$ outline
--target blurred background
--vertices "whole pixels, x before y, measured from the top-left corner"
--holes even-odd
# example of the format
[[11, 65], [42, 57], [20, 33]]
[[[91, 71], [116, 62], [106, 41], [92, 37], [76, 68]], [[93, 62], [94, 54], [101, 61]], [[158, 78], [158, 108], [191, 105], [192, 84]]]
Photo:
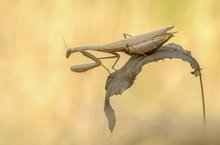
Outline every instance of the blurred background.
[[[214, 0], [136, 0], [0, 0], [0, 69], [0, 139], [0, 145], [84, 145], [139, 144], [199, 144], [219, 144], [220, 140], [217, 135], [220, 131], [220, 104], [220, 75], [220, 64], [220, 40], [220, 0]], [[109, 73], [100, 66], [85, 73], [75, 73], [70, 71], [70, 65], [92, 62], [79, 53], [73, 54], [69, 60], [65, 58], [65, 48], [59, 33], [63, 34], [68, 47], [103, 44], [116, 40], [123, 39], [123, 33], [135, 35], [170, 25], [175, 25], [176, 36], [168, 42], [174, 42], [191, 51], [193, 57], [197, 59], [202, 68], [207, 110], [207, 122], [206, 135], [203, 130], [201, 92], [200, 93], [199, 79], [189, 73], [193, 70], [188, 63], [175, 59], [163, 61], [146, 65], [138, 76], [134, 85], [120, 96], [112, 96], [111, 103], [116, 112], [117, 120], [115, 129], [111, 135], [104, 113], [105, 82]], [[121, 54], [121, 59], [116, 68], [120, 68], [130, 57], [125, 54]], [[109, 69], [113, 65], [114, 59], [102, 61]], [[102, 56], [106, 54], [95, 53], [96, 56]]]

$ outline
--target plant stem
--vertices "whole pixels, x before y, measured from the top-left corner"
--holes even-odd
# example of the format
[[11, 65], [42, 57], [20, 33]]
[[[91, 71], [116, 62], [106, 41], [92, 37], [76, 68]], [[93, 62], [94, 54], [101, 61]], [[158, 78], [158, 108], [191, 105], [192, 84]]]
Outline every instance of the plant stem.
[[201, 88], [202, 98], [203, 112], [203, 116], [204, 128], [206, 125], [206, 114], [205, 101], [204, 93], [203, 86], [202, 77], [200, 72], [200, 76], [199, 74]]

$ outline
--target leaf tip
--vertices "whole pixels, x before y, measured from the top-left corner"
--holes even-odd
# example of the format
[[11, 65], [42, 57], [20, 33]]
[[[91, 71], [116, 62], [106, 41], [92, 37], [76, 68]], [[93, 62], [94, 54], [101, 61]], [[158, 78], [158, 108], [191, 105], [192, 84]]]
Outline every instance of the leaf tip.
[[190, 73], [192, 74], [196, 76], [196, 77], [202, 74], [201, 73], [202, 68], [199, 69], [196, 69], [192, 72]]
[[105, 101], [105, 105], [104, 109], [106, 117], [107, 118], [110, 131], [113, 132], [113, 128], [114, 130], [116, 120], [114, 108], [113, 110], [109, 102], [109, 99]]

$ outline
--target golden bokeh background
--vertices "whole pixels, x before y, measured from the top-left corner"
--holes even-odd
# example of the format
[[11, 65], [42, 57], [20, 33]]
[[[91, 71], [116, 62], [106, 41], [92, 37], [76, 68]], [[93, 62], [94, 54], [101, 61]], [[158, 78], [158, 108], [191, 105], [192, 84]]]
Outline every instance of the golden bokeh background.
[[[219, 138], [215, 136], [220, 130], [219, 124], [220, 120], [220, 75], [220, 47], [220, 0], [214, 0], [128, 0], [0, 0], [0, 16], [1, 20], [0, 27], [0, 93], [0, 145], [7, 145], [82, 145], [139, 144], [177, 144], [204, 143], [202, 121], [201, 93], [199, 86], [199, 79], [190, 74], [191, 68], [188, 63], [176, 59], [147, 64], [137, 78], [134, 85], [120, 96], [113, 96], [111, 102], [116, 112], [117, 120], [115, 129], [112, 134], [108, 131], [107, 121], [103, 112], [105, 92], [105, 84], [108, 74], [101, 66], [85, 73], [73, 73], [68, 68], [73, 64], [91, 62], [79, 53], [73, 54], [68, 61], [65, 57], [65, 48], [59, 33], [63, 34], [69, 47], [103, 44], [114, 40], [123, 39], [123, 33], [135, 35], [163, 27], [173, 25], [178, 33], [169, 41], [179, 44], [184, 48], [191, 51], [193, 56], [197, 59], [202, 68], [207, 107], [207, 132], [206, 136], [209, 144], [219, 142]], [[120, 68], [130, 57], [125, 54], [121, 54], [122, 58], [116, 68]], [[114, 60], [104, 60], [103, 63], [110, 69]]]

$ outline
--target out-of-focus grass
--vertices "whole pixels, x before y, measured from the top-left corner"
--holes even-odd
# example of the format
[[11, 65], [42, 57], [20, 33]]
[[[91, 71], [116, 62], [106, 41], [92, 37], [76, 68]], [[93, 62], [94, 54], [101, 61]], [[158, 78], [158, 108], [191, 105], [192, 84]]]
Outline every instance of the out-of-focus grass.
[[[156, 0], [152, 1], [148, 0], [95, 0], [66, 0], [60, 1], [44, 0], [25, 0], [19, 1], [7, 0], [0, 0], [0, 16], [1, 20], [0, 31], [0, 78], [1, 82], [0, 87], [0, 144], [9, 145], [31, 145], [81, 144], [85, 145], [96, 144], [144, 144], [148, 143], [157, 144], [189, 144], [195, 142], [204, 142], [206, 138], [209, 143], [218, 144], [219, 140], [216, 136], [219, 132], [220, 109], [219, 104], [220, 69], [219, 65], [220, 61], [219, 52], [220, 18], [219, 14], [220, 4], [219, 0], [196, 0], [192, 1], [186, 0]], [[168, 25], [175, 25], [178, 32], [170, 42], [175, 42], [192, 51], [192, 55], [199, 61], [203, 69], [204, 87], [207, 104], [207, 133], [205, 139], [202, 128], [202, 113], [200, 91], [198, 79], [188, 73], [192, 70], [187, 63], [177, 60], [154, 63], [146, 66], [136, 80], [135, 85], [122, 95], [112, 98], [112, 104], [116, 110], [117, 120], [115, 131], [110, 135], [103, 110], [103, 105], [105, 92], [104, 87], [108, 73], [101, 67], [82, 74], [73, 73], [69, 71], [70, 65], [90, 61], [79, 54], [74, 54], [70, 60], [66, 60], [64, 46], [58, 32], [63, 33], [69, 47], [100, 44], [119, 39], [123, 39], [122, 34], [126, 32], [132, 35], [138, 34]], [[118, 67], [122, 66], [129, 57], [123, 54]], [[110, 68], [114, 60], [105, 60], [104, 64]]]

